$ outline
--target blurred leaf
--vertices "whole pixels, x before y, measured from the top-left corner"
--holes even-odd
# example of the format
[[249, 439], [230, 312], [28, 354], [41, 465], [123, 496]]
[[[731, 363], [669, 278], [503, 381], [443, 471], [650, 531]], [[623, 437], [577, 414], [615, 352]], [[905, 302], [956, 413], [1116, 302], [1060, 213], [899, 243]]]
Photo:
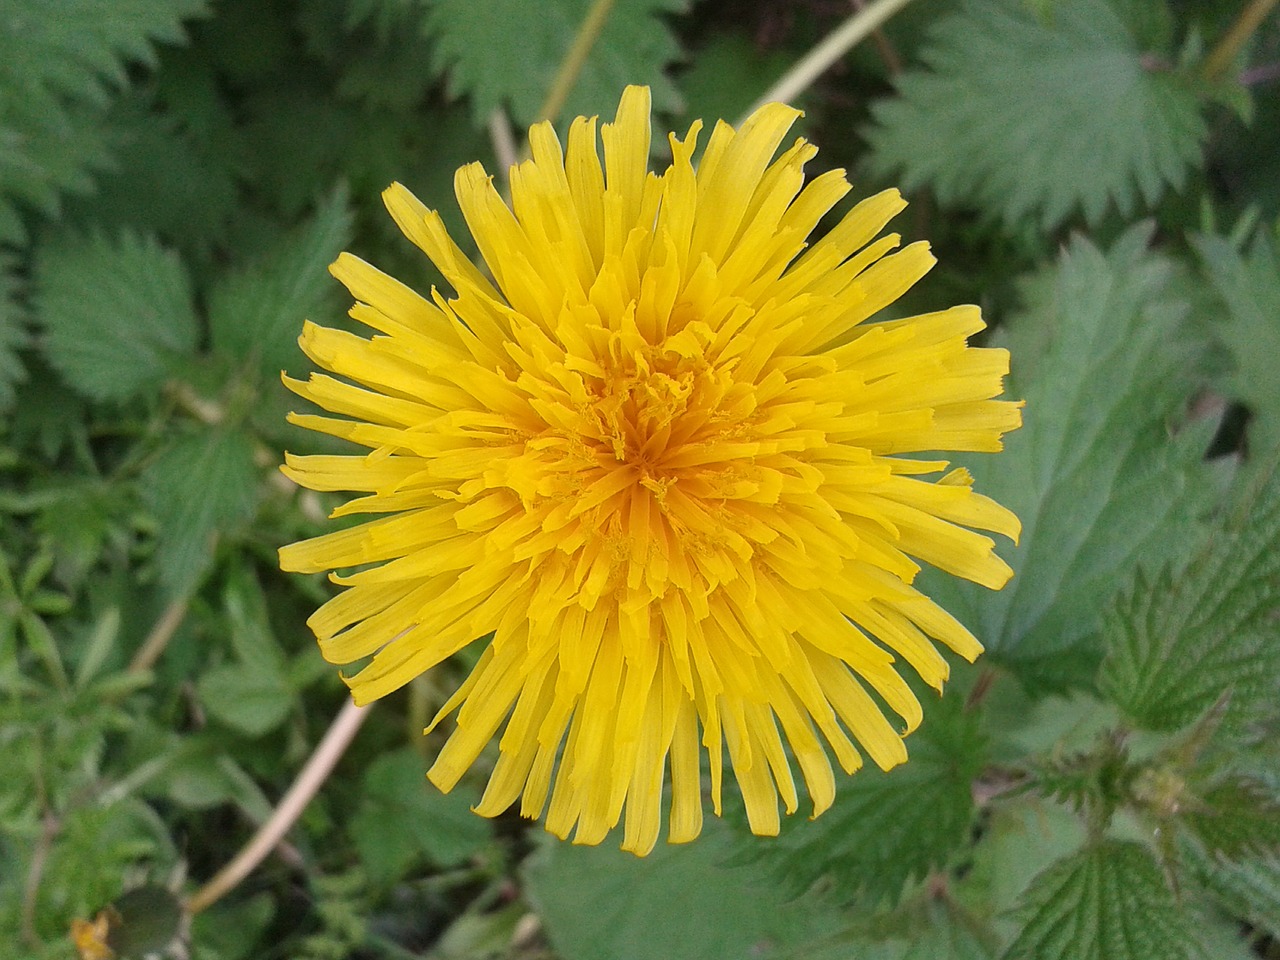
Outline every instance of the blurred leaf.
[[212, 668], [201, 675], [197, 687], [201, 701], [212, 717], [250, 737], [262, 736], [281, 725], [294, 707], [295, 695], [280, 672], [259, 666], [229, 664]]
[[1231, 691], [1227, 709], [1233, 717], [1248, 717], [1260, 706], [1274, 705], [1280, 688], [1280, 646], [1276, 642], [1275, 619], [1280, 607], [1280, 474], [1277, 470], [1261, 489], [1253, 492], [1235, 518], [1227, 521], [1184, 572], [1165, 570], [1154, 580], [1140, 575], [1105, 620], [1104, 637], [1108, 652], [1099, 682], [1135, 723], [1146, 729], [1168, 731], [1182, 727], [1210, 708], [1224, 692]]
[[399, 879], [411, 865], [423, 857], [437, 866], [447, 868], [461, 864], [484, 847], [491, 839], [490, 823], [472, 813], [470, 808], [477, 799], [461, 786], [449, 794], [442, 794], [426, 780], [424, 760], [410, 749], [379, 756], [365, 770], [361, 803], [350, 825], [351, 835], [370, 878], [384, 882]]
[[235, 901], [223, 900], [195, 916], [192, 923], [192, 940], [199, 945], [199, 960], [244, 960], [262, 957], [264, 952], [258, 948], [262, 937], [275, 912], [272, 897], [266, 893], [260, 893], [247, 899]]
[[50, 363], [73, 389], [95, 399], [124, 399], [165, 379], [175, 360], [195, 348], [198, 331], [189, 277], [180, 258], [153, 239], [124, 230], [116, 242], [97, 232], [86, 237], [63, 234], [38, 248], [35, 269], [35, 297], [43, 335], [42, 346]]
[[209, 317], [214, 348], [250, 364], [272, 378], [285, 368], [297, 368], [303, 357], [295, 344], [304, 319], [328, 300], [335, 285], [326, 270], [350, 240], [351, 220], [346, 189], [339, 188], [319, 204], [312, 219], [280, 240], [271, 254], [244, 266], [219, 281], [209, 294]]
[[1023, 428], [1007, 437], [1004, 454], [965, 461], [977, 479], [976, 488], [1012, 509], [1023, 522], [1022, 538], [1016, 550], [1001, 549], [1017, 574], [1008, 586], [996, 594], [950, 577], [928, 576], [929, 589], [987, 645], [990, 655], [1015, 667], [1024, 679], [1054, 685], [1091, 682], [1098, 656], [1090, 644], [1117, 584], [1141, 560], [1161, 559], [1182, 549], [1194, 514], [1204, 499], [1208, 476], [1201, 463], [1213, 423], [1170, 437], [1170, 426], [1183, 412], [1195, 384], [1199, 344], [1183, 321], [1188, 311], [1173, 262], [1146, 249], [1146, 229], [1131, 230], [1105, 255], [1081, 237], [1071, 243], [1052, 272], [1054, 296], [1035, 311], [1010, 318], [1010, 340], [1028, 326], [1051, 332], [1028, 380], [1020, 378], [1016, 351], [1009, 393], [1026, 399]]
[[18, 353], [27, 343], [25, 310], [21, 300], [21, 286], [12, 257], [0, 251], [0, 410], [9, 409], [15, 398], [14, 384], [24, 380], [26, 374], [22, 360]]
[[839, 919], [816, 894], [792, 899], [773, 881], [749, 865], [726, 865], [731, 848], [727, 830], [719, 821], [709, 821], [698, 840], [686, 846], [660, 846], [643, 860], [620, 852], [609, 841], [597, 848], [548, 841], [526, 864], [524, 872], [528, 893], [544, 924], [553, 949], [564, 960], [670, 960], [721, 960], [731, 957], [805, 956], [802, 946], [834, 933]]
[[1025, 927], [1003, 956], [1004, 960], [1190, 960], [1201, 956], [1186, 916], [1166, 884], [1158, 866], [1142, 845], [1130, 842], [1103, 841], [1061, 861], [1035, 878], [1024, 896], [1020, 911]]
[[111, 906], [113, 912], [108, 944], [120, 957], [141, 957], [163, 949], [178, 938], [183, 922], [183, 907], [171, 891], [163, 887], [151, 884], [130, 890], [115, 900]]
[[1280, 854], [1280, 800], [1261, 783], [1243, 777], [1226, 777], [1203, 793], [1183, 816], [1182, 821], [1194, 834], [1210, 855], [1229, 860], [1238, 860], [1252, 856]]
[[[705, 46], [697, 51], [687, 69], [680, 73], [677, 80], [685, 105], [682, 116], [689, 120], [701, 117], [709, 128], [720, 118], [734, 125], [746, 111], [792, 64], [794, 57], [783, 51], [762, 51], [745, 32], [734, 29], [728, 29], [711, 37]], [[802, 106], [802, 98], [793, 105]]]
[[887, 935], [870, 940], [859, 940], [842, 945], [839, 953], [832, 952], [832, 959], [854, 957], [858, 960], [991, 960], [995, 955], [991, 945], [992, 935], [953, 902], [939, 898], [926, 897], [880, 921]]
[[[426, 26], [436, 43], [435, 67], [448, 72], [450, 92], [456, 96], [469, 95], [476, 124], [483, 127], [494, 110], [506, 106], [518, 127], [544, 119], [536, 115], [592, 4], [591, 0], [546, 0], [535, 5], [518, 0], [494, 0], [483, 5], [467, 0], [433, 0]], [[668, 65], [680, 56], [680, 48], [661, 16], [685, 11], [689, 0], [631, 0], [614, 4], [558, 120], [598, 114], [608, 121], [613, 117], [621, 90], [627, 84], [648, 84], [652, 89], [655, 108], [670, 111], [679, 108], [679, 96], [665, 72]]]
[[944, 205], [976, 204], [1012, 226], [1033, 217], [1048, 231], [1081, 209], [1087, 222], [1098, 223], [1113, 206], [1127, 217], [1139, 196], [1149, 205], [1158, 201], [1167, 186], [1180, 187], [1190, 166], [1197, 164], [1206, 130], [1191, 83], [1162, 59], [1169, 51], [1145, 51], [1107, 0], [1080, 0], [1057, 4], [1039, 14], [1014, 0], [970, 0], [958, 14], [939, 20], [921, 57], [928, 69], [907, 71], [896, 80], [898, 97], [877, 102], [872, 111], [877, 124], [867, 131], [874, 166], [882, 176], [902, 169], [902, 183], [908, 191], [931, 185]]
[[1268, 933], [1271, 937], [1280, 939], [1280, 857], [1274, 856], [1257, 858], [1235, 863], [1222, 861], [1195, 850], [1187, 850], [1186, 854], [1196, 877], [1226, 911]]
[[147, 469], [141, 479], [142, 494], [158, 523], [155, 562], [161, 582], [173, 596], [183, 595], [198, 583], [212, 563], [215, 537], [247, 521], [254, 512], [259, 491], [259, 472], [254, 464], [252, 438], [227, 426], [213, 425], [170, 443]]
[[930, 869], [942, 867], [968, 841], [974, 810], [971, 786], [987, 761], [986, 746], [975, 714], [964, 712], [962, 700], [952, 695], [933, 704], [919, 730], [907, 740], [910, 761], [886, 773], [870, 765], [840, 782], [833, 807], [813, 822], [788, 817], [778, 840], [764, 845], [756, 838], [743, 838], [743, 858], [761, 860], [790, 879], [790, 890], [802, 892], [822, 880], [846, 896], [864, 895], [869, 902], [897, 901], [908, 881], [922, 879]]
[[1215, 289], [1227, 307], [1226, 314], [1212, 329], [1225, 345], [1235, 368], [1226, 383], [1231, 395], [1249, 405], [1254, 415], [1249, 428], [1253, 448], [1257, 451], [1280, 449], [1280, 365], [1273, 361], [1280, 353], [1280, 255], [1267, 232], [1259, 232], [1250, 250], [1243, 253], [1221, 236], [1201, 236], [1194, 241]]

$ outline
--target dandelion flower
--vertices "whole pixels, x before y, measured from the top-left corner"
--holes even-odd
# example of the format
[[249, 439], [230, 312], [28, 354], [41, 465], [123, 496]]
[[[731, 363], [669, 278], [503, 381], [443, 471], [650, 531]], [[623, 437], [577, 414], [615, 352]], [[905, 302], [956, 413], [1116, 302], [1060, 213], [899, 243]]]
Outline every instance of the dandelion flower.
[[803, 167], [817, 149], [801, 139], [777, 155], [798, 111], [773, 102], [737, 128], [717, 123], [695, 168], [700, 122], [671, 142], [672, 164], [660, 175], [650, 172], [649, 90], [631, 86], [597, 144], [596, 119], [575, 119], [563, 151], [550, 123], [530, 129], [531, 159], [511, 169], [509, 207], [478, 163], [456, 172], [456, 197], [488, 273], [470, 262], [433, 212], [397, 183], [383, 194], [390, 215], [454, 288], [425, 297], [347, 253], [331, 269], [356, 299], [350, 316], [375, 332], [371, 339], [306, 323], [300, 341], [309, 359], [336, 375], [284, 381], [294, 392], [337, 416], [292, 415], [293, 423], [369, 448], [362, 456], [288, 456], [283, 472], [310, 490], [363, 492], [333, 513], [378, 518], [282, 548], [286, 571], [327, 572], [344, 589], [309, 619], [326, 659], [363, 666], [346, 680], [359, 704], [385, 696], [479, 639], [489, 637], [474, 668], [431, 725], [457, 711], [456, 724], [428, 776], [447, 792], [497, 736], [497, 759], [476, 812], [493, 817], [513, 805], [560, 837], [596, 845], [622, 820], [624, 848], [644, 856], [659, 837], [669, 782], [668, 841], [688, 842], [701, 831], [705, 768], [713, 810], [719, 815], [726, 753], [754, 833], [769, 835], [799, 806], [796, 768], [817, 817], [835, 798], [832, 758], [851, 773], [867, 758], [885, 770], [907, 759], [903, 737], [920, 723], [922, 708], [897, 669], [899, 659], [939, 690], [949, 670], [937, 643], [972, 661], [982, 646], [959, 622], [911, 585], [923, 562], [997, 590], [1012, 574], [981, 529], [1017, 538], [1018, 518], [972, 488], [969, 473], [917, 452], [1001, 450], [1001, 434], [1020, 426], [1019, 403], [999, 400], [1008, 353], [966, 344], [985, 324], [972, 305], [896, 320], [872, 319], [925, 274], [934, 262], [927, 245], [877, 235], [906, 204], [892, 189], [860, 202], [812, 246], [806, 238], [851, 187], [838, 169], [804, 182]]

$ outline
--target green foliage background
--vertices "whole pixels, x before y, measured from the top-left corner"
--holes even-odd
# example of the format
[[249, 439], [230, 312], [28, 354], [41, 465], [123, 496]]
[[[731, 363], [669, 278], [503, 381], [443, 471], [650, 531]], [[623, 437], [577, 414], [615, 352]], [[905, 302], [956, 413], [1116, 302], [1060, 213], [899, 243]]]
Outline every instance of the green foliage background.
[[[282, 449], [313, 450], [320, 441], [287, 427], [279, 371], [303, 372], [295, 340], [303, 317], [341, 324], [346, 305], [325, 267], [346, 248], [425, 288], [435, 277], [381, 211], [377, 192], [397, 178], [458, 227], [450, 186], [454, 168], [475, 158], [495, 169], [489, 124], [499, 108], [519, 127], [534, 119], [590, 2], [571, 0], [0, 0], [0, 756], [0, 944], [17, 960], [77, 957], [70, 925], [115, 904], [111, 944], [122, 957], [160, 952], [218, 960], [836, 958], [868, 960], [1234, 960], [1280, 956], [1280, 22], [1273, 12], [1215, 76], [1204, 65], [1246, 4], [1223, 0], [917, 0], [799, 97], [823, 167], [846, 166], [860, 196], [898, 182], [914, 201], [899, 229], [932, 241], [941, 263], [902, 309], [978, 302], [1015, 358], [1010, 393], [1027, 399], [1026, 424], [999, 457], [971, 458], [979, 487], [1020, 513], [1026, 534], [1007, 554], [1019, 575], [998, 595], [938, 576], [925, 584], [988, 645], [977, 666], [958, 665], [945, 699], [931, 698], [907, 766], [849, 778], [821, 820], [788, 822], [777, 840], [752, 839], [733, 809], [692, 846], [661, 848], [650, 859], [559, 844], [513, 815], [487, 822], [468, 813], [484, 771], [442, 797], [422, 777], [437, 740], [418, 733], [465, 668], [448, 664], [380, 705], [277, 855], [174, 939], [176, 903], [217, 872], [268, 815], [340, 707], [344, 690], [303, 626], [329, 585], [277, 572], [275, 547], [317, 532], [331, 498], [298, 491], [275, 472]], [[567, 113], [610, 113], [625, 82], [650, 83], [664, 130], [700, 116], [734, 118], [849, 11], [824, 0], [618, 0], [567, 103]]]

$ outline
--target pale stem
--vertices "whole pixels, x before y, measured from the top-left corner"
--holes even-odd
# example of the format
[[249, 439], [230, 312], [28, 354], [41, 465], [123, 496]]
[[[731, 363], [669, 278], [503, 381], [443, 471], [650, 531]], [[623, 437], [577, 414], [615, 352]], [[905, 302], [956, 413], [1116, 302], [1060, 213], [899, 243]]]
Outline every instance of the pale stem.
[[589, 54], [601, 33], [608, 15], [614, 4], [614, 0], [595, 0], [581, 25], [570, 49], [561, 63], [550, 89], [537, 115], [538, 119], [554, 122], [565, 104], [577, 81]]
[[494, 154], [504, 183], [508, 182], [511, 168], [518, 163], [518, 150], [509, 119], [503, 109], [499, 106], [489, 115], [488, 128]]
[[746, 117], [765, 104], [773, 102], [789, 103], [801, 94], [834, 63], [854, 46], [877, 29], [912, 0], [875, 0], [856, 12], [797, 63], [749, 108]]
[[147, 671], [154, 665], [181, 624], [187, 613], [190, 597], [185, 595], [169, 604], [140, 646], [126, 669], [127, 673], [139, 673]]
[[369, 711], [348, 701], [337, 716], [296, 779], [267, 820], [262, 825], [243, 849], [187, 902], [187, 914], [194, 915], [209, 907], [248, 876], [283, 839], [327, 778], [360, 727]]
[[1237, 19], [1205, 59], [1203, 67], [1203, 76], [1209, 80], [1215, 80], [1230, 66], [1241, 49], [1276, 5], [1277, 0], [1251, 0], [1241, 12]]

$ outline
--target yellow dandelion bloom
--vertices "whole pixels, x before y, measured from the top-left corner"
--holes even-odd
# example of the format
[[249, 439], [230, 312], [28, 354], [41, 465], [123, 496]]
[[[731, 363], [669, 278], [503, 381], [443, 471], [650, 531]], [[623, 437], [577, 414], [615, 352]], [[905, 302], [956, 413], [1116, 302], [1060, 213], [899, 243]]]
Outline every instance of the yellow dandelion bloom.
[[922, 451], [999, 451], [1001, 434], [1020, 426], [1019, 403], [999, 401], [1008, 353], [966, 345], [985, 324], [972, 305], [899, 320], [872, 320], [930, 269], [929, 246], [876, 235], [906, 204], [892, 189], [858, 203], [818, 242], [806, 244], [819, 221], [851, 188], [839, 169], [804, 182], [803, 167], [817, 149], [801, 139], [773, 159], [799, 112], [778, 102], [761, 108], [738, 129], [718, 122], [695, 168], [699, 123], [671, 142], [672, 164], [660, 175], [650, 172], [649, 90], [629, 87], [597, 150], [596, 119], [574, 120], [563, 151], [550, 123], [530, 129], [531, 159], [512, 169], [509, 207], [478, 163], [456, 172], [456, 196], [489, 275], [470, 262], [433, 212], [397, 183], [383, 194], [389, 213], [456, 291], [426, 298], [347, 253], [331, 269], [357, 300], [350, 316], [375, 331], [371, 339], [306, 323], [300, 342], [309, 359], [333, 373], [285, 384], [335, 417], [293, 414], [293, 423], [369, 448], [363, 456], [288, 456], [284, 473], [311, 490], [364, 492], [334, 512], [381, 517], [281, 549], [286, 571], [329, 572], [344, 589], [309, 619], [326, 659], [342, 665], [367, 660], [347, 681], [360, 704], [390, 693], [484, 635], [492, 635], [474, 669], [432, 723], [457, 711], [456, 725], [428, 777], [449, 791], [496, 736], [499, 754], [477, 812], [492, 817], [514, 804], [559, 837], [595, 845], [622, 819], [625, 849], [645, 855], [661, 833], [664, 781], [670, 784], [668, 840], [688, 842], [701, 832], [705, 765], [714, 812], [719, 813], [726, 752], [754, 832], [771, 835], [798, 806], [796, 767], [818, 816], [836, 793], [830, 756], [851, 773], [868, 757], [885, 770], [907, 759], [903, 737], [919, 724], [922, 708], [894, 665], [899, 657], [939, 690], [949, 671], [935, 641], [972, 661], [982, 647], [960, 623], [911, 586], [921, 561], [997, 590], [1012, 574], [977, 528], [1017, 538], [1017, 517], [971, 489], [971, 476], [941, 460], [904, 457]]

